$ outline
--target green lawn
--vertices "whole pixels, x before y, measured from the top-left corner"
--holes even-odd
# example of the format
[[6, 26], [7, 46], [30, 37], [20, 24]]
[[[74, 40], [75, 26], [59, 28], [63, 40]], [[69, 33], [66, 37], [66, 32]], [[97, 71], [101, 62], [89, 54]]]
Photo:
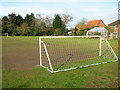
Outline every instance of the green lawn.
[[[3, 37], [3, 41], [2, 45], [3, 49], [3, 65], [2, 80], [2, 84], [3, 88], [117, 88], [118, 86], [118, 62], [111, 63], [95, 66], [79, 69], [63, 72], [56, 73], [52, 74], [45, 69], [41, 67], [35, 67], [28, 69], [26, 69], [28, 68], [23, 66], [24, 63], [30, 67], [30, 65], [33, 65], [39, 64], [38, 59], [39, 61], [39, 55], [37, 55], [38, 51], [38, 37], [7, 37], [9, 38]], [[116, 49], [113, 47], [117, 46], [117, 40], [109, 40], [109, 41], [116, 53], [117, 53], [117, 49]], [[19, 53], [20, 55], [23, 53], [26, 55], [32, 56], [33, 54], [33, 57], [25, 57], [25, 56], [20, 58], [16, 57], [18, 54], [15, 53]], [[32, 61], [30, 61], [27, 64], [27, 60], [32, 60], [35, 59], [36, 55], [38, 57], [36, 61], [35, 62], [37, 63], [32, 63]], [[16, 58], [19, 62], [20, 60], [23, 61], [18, 64]], [[30, 51], [28, 49], [31, 49], [31, 47], [35, 47]], [[20, 51], [18, 52], [17, 50], [21, 50], [21, 53]], [[21, 66], [24, 69], [20, 69]], [[25, 54], [28, 52], [30, 54]], [[11, 62], [9, 61], [8, 60], [8, 59], [12, 61]], [[12, 67], [16, 67], [16, 68], [16, 69], [14, 68]], [[29, 65], [29, 63], [30, 63], [32, 64]], [[18, 66], [20, 67], [19, 68], [17, 68]], [[13, 48], [16, 48], [16, 51], [15, 49]], [[24, 50], [21, 49], [24, 48]], [[11, 65], [11, 66], [9, 65], [10, 63]], [[29, 51], [25, 51], [27, 50]], [[13, 56], [14, 58], [12, 58]], [[16, 59], [14, 60], [12, 59]], [[24, 59], [26, 60], [23, 60]], [[7, 67], [8, 66], [10, 67]]]

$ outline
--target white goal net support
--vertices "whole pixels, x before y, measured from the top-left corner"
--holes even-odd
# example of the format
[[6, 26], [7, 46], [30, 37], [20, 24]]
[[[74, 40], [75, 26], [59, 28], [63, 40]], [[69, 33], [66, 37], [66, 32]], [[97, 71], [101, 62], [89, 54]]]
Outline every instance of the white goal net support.
[[116, 55], [108, 41], [106, 39], [102, 39], [101, 36], [51, 36], [49, 37], [39, 37], [39, 44], [40, 62], [40, 66], [47, 69], [49, 72], [53, 73], [61, 71], [65, 71], [75, 69], [80, 68], [97, 65], [102, 64], [104, 64], [110, 62], [118, 61], [118, 59]]

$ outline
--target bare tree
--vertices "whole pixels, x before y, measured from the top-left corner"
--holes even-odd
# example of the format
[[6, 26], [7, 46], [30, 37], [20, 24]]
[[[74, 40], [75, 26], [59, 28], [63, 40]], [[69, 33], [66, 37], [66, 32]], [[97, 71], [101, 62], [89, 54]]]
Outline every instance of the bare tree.
[[66, 13], [62, 15], [63, 19], [62, 17], [64, 23], [67, 25], [68, 23], [69, 25], [69, 22], [73, 21], [73, 18], [70, 14]]
[[45, 20], [42, 16], [41, 14], [36, 14], [36, 20], [39, 26], [42, 22], [45, 22]]
[[77, 24], [84, 25], [88, 24], [87, 23], [87, 19], [86, 18], [82, 18], [80, 21], [79, 20]]
[[45, 20], [46, 26], [47, 27], [52, 27], [52, 23], [53, 19], [51, 16], [46, 16]]

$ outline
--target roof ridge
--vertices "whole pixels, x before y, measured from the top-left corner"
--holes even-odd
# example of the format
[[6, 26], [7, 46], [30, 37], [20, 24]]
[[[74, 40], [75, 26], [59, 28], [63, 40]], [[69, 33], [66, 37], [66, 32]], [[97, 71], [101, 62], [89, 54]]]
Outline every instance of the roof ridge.
[[[101, 21], [103, 19], [98, 19], [100, 20], [90, 20], [93, 21]], [[89, 22], [90, 22], [90, 21], [89, 20]]]

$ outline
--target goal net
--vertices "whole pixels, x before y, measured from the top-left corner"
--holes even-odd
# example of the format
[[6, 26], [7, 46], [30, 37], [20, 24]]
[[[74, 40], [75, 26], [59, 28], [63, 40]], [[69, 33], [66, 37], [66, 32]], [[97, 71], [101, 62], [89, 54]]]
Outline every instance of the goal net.
[[85, 67], [102, 64], [110, 62], [117, 61], [118, 59], [115, 53], [107, 40], [101, 38], [101, 36], [53, 36], [51, 37], [39, 37], [40, 61], [40, 66], [44, 67], [45, 68], [52, 73], [69, 70]]

